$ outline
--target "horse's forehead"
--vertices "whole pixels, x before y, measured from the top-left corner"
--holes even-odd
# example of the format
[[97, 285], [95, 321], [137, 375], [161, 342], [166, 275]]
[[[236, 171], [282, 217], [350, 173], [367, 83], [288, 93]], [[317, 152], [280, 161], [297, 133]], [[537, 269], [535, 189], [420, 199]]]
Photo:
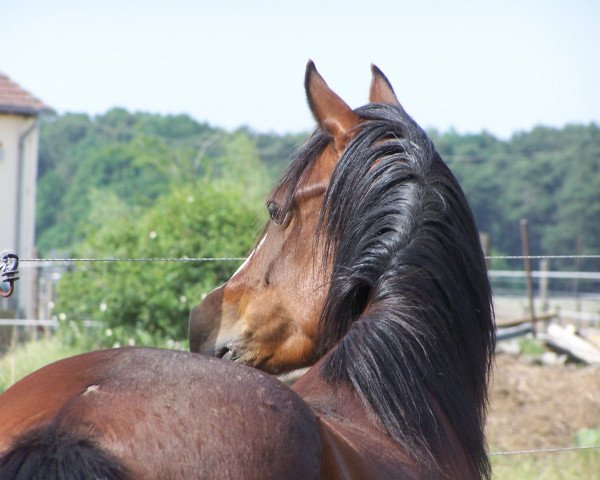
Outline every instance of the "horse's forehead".
[[306, 178], [303, 187], [311, 186], [317, 184], [321, 184], [330, 180], [340, 155], [332, 144], [328, 144], [325, 148], [322, 153], [318, 155], [311, 169], [310, 173]]
[[[302, 201], [308, 192], [318, 189], [323, 186], [327, 187], [340, 156], [330, 143], [308, 164], [304, 167], [304, 171], [298, 174], [297, 178], [292, 178], [281, 184], [275, 189], [269, 200], [283, 205], [291, 194], [295, 202]], [[309, 193], [308, 197], [313, 196]]]

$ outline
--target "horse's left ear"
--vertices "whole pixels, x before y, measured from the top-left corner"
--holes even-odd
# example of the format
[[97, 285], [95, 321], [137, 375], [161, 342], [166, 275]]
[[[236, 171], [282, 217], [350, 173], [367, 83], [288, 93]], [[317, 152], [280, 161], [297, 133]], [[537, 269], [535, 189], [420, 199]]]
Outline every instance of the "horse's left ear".
[[336, 146], [339, 150], [343, 150], [348, 140], [348, 135], [351, 129], [359, 122], [360, 118], [327, 84], [318, 72], [313, 62], [309, 61], [307, 65], [305, 79], [305, 88], [309, 105], [315, 119], [321, 128], [330, 133], [334, 138]]
[[371, 66], [372, 74], [372, 78], [370, 90], [369, 101], [372, 103], [381, 103], [396, 106], [402, 108], [388, 79], [378, 67], [372, 64]]

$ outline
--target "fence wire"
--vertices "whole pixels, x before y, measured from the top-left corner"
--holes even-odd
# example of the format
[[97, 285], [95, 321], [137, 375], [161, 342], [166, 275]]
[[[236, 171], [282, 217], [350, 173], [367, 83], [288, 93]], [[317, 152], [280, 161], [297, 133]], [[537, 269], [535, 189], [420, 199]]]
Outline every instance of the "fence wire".
[[62, 262], [66, 263], [87, 262], [208, 262], [219, 261], [226, 262], [243, 261], [247, 259], [244, 257], [151, 257], [129, 258], [117, 258], [110, 257], [106, 258], [42, 258], [20, 259], [20, 263], [46, 263], [58, 263]]
[[[125, 257], [122, 258], [112, 257], [106, 258], [30, 258], [18, 259], [22, 263], [54, 263], [101, 262], [188, 262], [192, 263], [195, 262], [199, 263], [204, 262], [227, 262], [244, 261], [247, 257], [131, 257], [133, 258]], [[536, 259], [600, 259], [600, 254], [592, 254], [590, 255], [539, 255], [521, 256], [517, 255], [513, 256], [506, 255], [494, 256], [486, 256], [485, 260], [513, 260]]]
[[575, 451], [600, 449], [600, 445], [596, 445], [594, 446], [568, 447], [548, 448], [540, 449], [518, 450], [513, 451], [493, 452], [488, 453], [491, 456], [499, 456], [522, 455], [527, 454], [550, 453], [555, 453]]
[[522, 255], [512, 256], [508, 255], [502, 256], [487, 256], [484, 258], [488, 260], [499, 259], [509, 260], [516, 259], [514, 260], [533, 259], [600, 259], [600, 254], [592, 254], [590, 255], [527, 255], [529, 256]]
[[[108, 263], [123, 262], [177, 262], [192, 263], [215, 262], [238, 262], [245, 261], [247, 257], [124, 257], [122, 258], [112, 257], [106, 258], [28, 258], [20, 259], [20, 262], [25, 263], [43, 264], [44, 263], [76, 263], [80, 262], [99, 263], [104, 262]], [[489, 456], [505, 456], [535, 454], [542, 454], [591, 450], [600, 449], [600, 445], [593, 446], [571, 447], [546, 448], [508, 451], [490, 452]], [[600, 259], [600, 254], [592, 254], [588, 255], [507, 255], [485, 256], [485, 260], [521, 260], [530, 259], [534, 260], [549, 259]]]

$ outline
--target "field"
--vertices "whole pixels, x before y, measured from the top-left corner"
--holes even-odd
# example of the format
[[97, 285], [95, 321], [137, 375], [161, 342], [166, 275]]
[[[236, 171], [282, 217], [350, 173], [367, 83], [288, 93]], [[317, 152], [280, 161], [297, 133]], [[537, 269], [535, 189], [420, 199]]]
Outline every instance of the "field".
[[[547, 367], [533, 364], [530, 358], [498, 355], [492, 389], [487, 431], [488, 440], [491, 452], [558, 448], [589, 444], [600, 445], [600, 368], [569, 365]], [[519, 479], [600, 479], [600, 449], [501, 456], [492, 456], [494, 478], [500, 480]]]

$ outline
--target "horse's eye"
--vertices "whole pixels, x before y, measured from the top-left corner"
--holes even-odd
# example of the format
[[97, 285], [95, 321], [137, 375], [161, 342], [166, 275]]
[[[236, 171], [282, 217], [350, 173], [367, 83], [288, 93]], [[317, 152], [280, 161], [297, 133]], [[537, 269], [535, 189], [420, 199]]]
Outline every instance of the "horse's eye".
[[267, 204], [267, 209], [269, 213], [269, 215], [271, 219], [275, 224], [280, 225], [282, 222], [282, 220], [280, 212], [280, 208], [275, 202], [271, 201], [270, 200]]

